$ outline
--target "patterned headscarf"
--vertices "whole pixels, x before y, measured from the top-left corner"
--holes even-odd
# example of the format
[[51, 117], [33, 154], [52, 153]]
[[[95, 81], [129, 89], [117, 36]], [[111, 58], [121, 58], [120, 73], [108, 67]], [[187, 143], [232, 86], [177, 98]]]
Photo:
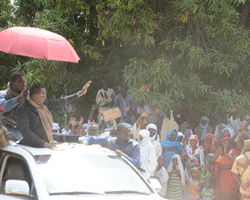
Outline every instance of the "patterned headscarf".
[[[231, 139], [233, 137], [233, 133], [231, 129], [229, 128], [224, 128], [222, 131], [223, 134], [225, 130], [228, 130], [231, 136]], [[227, 137], [227, 136], [226, 135], [226, 137]]]

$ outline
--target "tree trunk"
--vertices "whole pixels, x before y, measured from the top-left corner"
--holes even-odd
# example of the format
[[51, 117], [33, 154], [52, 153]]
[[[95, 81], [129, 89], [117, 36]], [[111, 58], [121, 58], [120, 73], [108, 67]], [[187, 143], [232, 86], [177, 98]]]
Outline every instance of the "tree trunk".
[[247, 16], [248, 18], [248, 14], [249, 10], [248, 12], [249, 6], [249, 0], [246, 0], [246, 2], [243, 6], [240, 19], [240, 26], [245, 27], [246, 26]]

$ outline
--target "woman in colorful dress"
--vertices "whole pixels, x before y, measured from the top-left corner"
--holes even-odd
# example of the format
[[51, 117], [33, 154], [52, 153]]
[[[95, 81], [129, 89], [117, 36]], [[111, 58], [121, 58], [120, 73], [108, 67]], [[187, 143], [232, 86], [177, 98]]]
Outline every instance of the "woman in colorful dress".
[[215, 151], [214, 136], [210, 133], [206, 134], [204, 140], [205, 144], [204, 142], [204, 148], [203, 146], [204, 150], [204, 152], [205, 158], [209, 153], [213, 153], [214, 155]]
[[193, 167], [197, 167], [200, 171], [202, 167], [205, 166], [205, 160], [203, 148], [202, 146], [199, 146], [199, 140], [197, 135], [192, 135], [189, 139], [188, 144], [185, 143], [181, 157], [182, 160], [185, 160], [186, 165], [186, 169], [185, 170], [187, 175], [189, 176], [189, 173], [188, 173]]
[[220, 200], [236, 200], [237, 198], [238, 190], [237, 181], [233, 172], [231, 172], [234, 160], [239, 154], [239, 152], [234, 149], [233, 148], [233, 142], [231, 137], [225, 137], [222, 141], [219, 149], [216, 153], [215, 158], [215, 165], [214, 169], [215, 181], [216, 186], [214, 191], [215, 197], [215, 199]]

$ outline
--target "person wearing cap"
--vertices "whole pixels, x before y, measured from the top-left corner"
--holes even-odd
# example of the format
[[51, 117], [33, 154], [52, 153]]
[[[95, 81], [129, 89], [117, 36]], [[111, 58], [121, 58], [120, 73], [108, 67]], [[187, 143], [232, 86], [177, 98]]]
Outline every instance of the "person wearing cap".
[[157, 126], [154, 124], [148, 124], [146, 127], [146, 131], [147, 129], [150, 133], [150, 139], [152, 143], [155, 148], [156, 152], [156, 156], [157, 158], [162, 155], [162, 147], [160, 143], [160, 139], [158, 134], [157, 133]]
[[139, 132], [140, 140], [140, 155], [141, 153], [140, 162], [140, 168], [143, 175], [147, 180], [152, 176], [154, 175], [154, 172], [156, 168], [157, 163], [156, 152], [155, 148], [152, 144], [150, 138], [150, 133], [148, 130], [144, 129]]
[[11, 136], [10, 132], [8, 131], [4, 125], [2, 125], [2, 122], [1, 124], [3, 117], [3, 115], [5, 110], [0, 106], [0, 148], [3, 147], [5, 147], [7, 145], [7, 141], [10, 140], [14, 140]]
[[237, 180], [240, 187], [241, 199], [244, 200], [250, 199], [250, 140], [244, 140], [244, 145], [242, 150], [241, 155], [235, 158], [231, 172], [232, 171], [235, 175]]
[[139, 168], [140, 160], [140, 147], [139, 143], [134, 140], [131, 139], [131, 128], [129, 124], [127, 123], [120, 123], [117, 125], [116, 136], [117, 137], [103, 136], [86, 136], [80, 139], [83, 144], [93, 145], [91, 144], [98, 144], [111, 150], [115, 151], [116, 155], [121, 156], [123, 156], [129, 160], [135, 167]]
[[29, 95], [17, 109], [16, 114], [17, 126], [19, 130], [23, 136], [22, 144], [29, 146], [36, 147], [53, 148], [53, 140], [52, 129], [53, 119], [52, 115], [49, 111], [60, 108], [73, 101], [86, 94], [89, 87], [92, 81], [88, 81], [83, 87], [82, 90], [77, 93], [61, 98], [57, 100], [46, 100], [46, 89], [42, 86], [38, 84], [33, 85], [30, 89]]
[[205, 135], [208, 133], [213, 133], [213, 130], [211, 126], [209, 126], [209, 118], [205, 116], [201, 117], [201, 118], [199, 126], [197, 126], [194, 130], [194, 135], [198, 135], [200, 142], [203, 142], [204, 140]]
[[17, 127], [15, 116], [16, 111], [17, 107], [21, 104], [23, 100], [27, 98], [28, 92], [29, 91], [25, 88], [26, 84], [25, 79], [23, 75], [19, 73], [14, 73], [10, 76], [8, 85], [6, 90], [4, 90], [0, 91], [0, 105], [5, 111], [4, 110], [4, 115], [2, 123], [7, 129], [15, 139], [21, 141], [23, 137]]

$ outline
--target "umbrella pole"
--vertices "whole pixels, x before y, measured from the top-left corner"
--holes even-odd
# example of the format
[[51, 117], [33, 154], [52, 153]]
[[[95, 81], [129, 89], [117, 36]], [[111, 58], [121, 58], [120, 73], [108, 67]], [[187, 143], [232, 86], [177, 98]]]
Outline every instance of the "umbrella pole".
[[66, 96], [66, 100], [65, 111], [65, 116], [64, 114], [65, 118], [65, 128], [67, 125], [67, 108], [68, 110], [67, 105], [67, 91], [66, 84], [64, 84], [65, 92]]

